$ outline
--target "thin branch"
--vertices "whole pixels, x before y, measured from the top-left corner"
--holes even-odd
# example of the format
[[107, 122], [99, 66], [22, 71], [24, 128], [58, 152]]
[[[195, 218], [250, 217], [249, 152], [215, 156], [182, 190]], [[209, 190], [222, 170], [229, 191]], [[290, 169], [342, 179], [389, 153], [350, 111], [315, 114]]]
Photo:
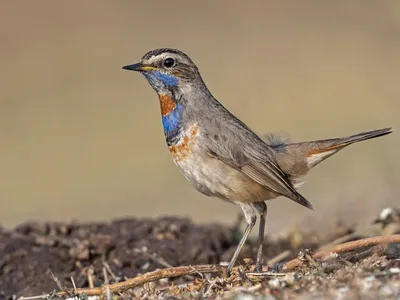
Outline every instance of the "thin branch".
[[109, 286], [109, 282], [106, 267], [103, 265], [102, 271], [103, 269], [104, 284], [102, 285], [102, 289], [103, 299], [105, 295], [107, 300], [108, 300], [112, 299], [112, 295]]
[[93, 275], [94, 272], [91, 266], [87, 271], [87, 276], [88, 280], [89, 288], [94, 288], [94, 284]]
[[104, 261], [103, 260], [103, 265], [106, 269], [108, 272], [112, 277], [115, 282], [119, 281], [119, 280], [111, 269], [109, 265]]
[[[362, 247], [373, 246], [383, 244], [391, 244], [400, 243], [400, 234], [395, 235], [387, 236], [380, 236], [367, 238], [332, 246], [324, 247], [314, 253], [312, 256], [313, 259], [319, 259], [331, 253], [335, 253], [351, 251]], [[286, 271], [292, 270], [303, 263], [297, 258], [288, 262], [283, 266], [283, 270]]]
[[43, 299], [47, 299], [49, 295], [45, 294], [42, 295], [34, 296], [22, 297], [24, 296], [22, 296], [17, 299], [19, 300], [32, 300]]
[[74, 290], [75, 295], [77, 290], [75, 282], [73, 278], [73, 276], [71, 276], [70, 279], [72, 283]]
[[[163, 278], [169, 278], [178, 277], [186, 275], [192, 275], [200, 273], [210, 273], [223, 272], [225, 269], [225, 267], [217, 265], [200, 265], [196, 266], [191, 266], [175, 267], [171, 268], [161, 269], [151, 272], [129, 279], [125, 281], [109, 285], [110, 292], [123, 292], [127, 290], [138, 286], [148, 282], [156, 281]], [[98, 295], [102, 295], [102, 287], [98, 287], [96, 288], [83, 288], [77, 289], [77, 293], [85, 293], [89, 296]], [[58, 293], [57, 292], [57, 296], [63, 296], [67, 294], [63, 291]]]
[[268, 272], [247, 272], [246, 274], [250, 279], [253, 278], [275, 278], [284, 277], [288, 274], [286, 273]]
[[70, 297], [72, 296], [71, 290], [70, 292], [69, 289], [65, 287], [55, 275], [51, 272], [51, 275], [53, 279], [57, 285], [64, 295], [66, 295]]
[[[119, 280], [115, 275], [108, 264], [103, 260], [103, 273], [105, 269], [112, 277], [115, 282], [119, 282]], [[118, 292], [118, 293], [121, 297], [122, 299], [123, 297], [123, 296], [121, 292]], [[103, 278], [106, 278], [107, 274], [103, 275], [106, 276]], [[109, 282], [105, 280], [106, 284], [107, 283]]]

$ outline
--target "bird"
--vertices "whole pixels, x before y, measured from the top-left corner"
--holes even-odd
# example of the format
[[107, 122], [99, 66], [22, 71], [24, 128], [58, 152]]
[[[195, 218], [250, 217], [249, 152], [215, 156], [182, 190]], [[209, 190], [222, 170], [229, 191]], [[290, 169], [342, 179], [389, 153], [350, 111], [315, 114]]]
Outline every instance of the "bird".
[[258, 233], [256, 260], [254, 272], [262, 272], [263, 248], [264, 233], [267, 214], [266, 201], [283, 196], [313, 211], [313, 205], [297, 191], [309, 170], [324, 160], [351, 144], [391, 133], [391, 128], [369, 131], [346, 137], [296, 143], [291, 143], [277, 135], [271, 135], [265, 138], [259, 136], [227, 109], [215, 98], [207, 87], [196, 65], [190, 57], [180, 50], [169, 48], [159, 48], [147, 52], [138, 63], [122, 66], [125, 70], [141, 72], [158, 96], [160, 105], [162, 124], [167, 146], [177, 167], [194, 188], [204, 195], [224, 200], [239, 205], [243, 212], [247, 224], [242, 237], [227, 267], [227, 272], [231, 272], [236, 262], [241, 250], [256, 222], [258, 214], [260, 219]]

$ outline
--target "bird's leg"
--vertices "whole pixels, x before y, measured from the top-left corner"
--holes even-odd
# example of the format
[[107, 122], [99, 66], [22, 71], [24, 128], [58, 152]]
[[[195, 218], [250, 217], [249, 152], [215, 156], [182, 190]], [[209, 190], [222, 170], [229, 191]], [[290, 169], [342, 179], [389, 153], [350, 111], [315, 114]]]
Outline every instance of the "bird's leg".
[[265, 226], [267, 213], [267, 205], [263, 202], [257, 202], [259, 203], [254, 203], [253, 205], [260, 215], [259, 229], [258, 240], [256, 263], [254, 271], [257, 272], [261, 272], [262, 270], [263, 245], [264, 235]]
[[251, 231], [255, 224], [257, 218], [252, 205], [248, 204], [240, 204], [241, 207], [244, 213], [247, 224], [247, 226], [242, 237], [242, 238], [239, 243], [227, 268], [227, 273], [229, 274], [234, 265], [241, 250]]

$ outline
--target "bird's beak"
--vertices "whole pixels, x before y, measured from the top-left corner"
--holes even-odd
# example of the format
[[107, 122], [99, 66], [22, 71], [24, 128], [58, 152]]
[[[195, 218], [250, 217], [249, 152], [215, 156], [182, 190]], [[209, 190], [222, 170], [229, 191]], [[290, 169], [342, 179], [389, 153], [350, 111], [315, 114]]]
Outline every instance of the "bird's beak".
[[143, 63], [135, 63], [137, 64], [128, 65], [123, 67], [123, 69], [133, 71], [144, 72], [148, 71], [157, 70], [157, 68], [147, 65], [141, 64]]

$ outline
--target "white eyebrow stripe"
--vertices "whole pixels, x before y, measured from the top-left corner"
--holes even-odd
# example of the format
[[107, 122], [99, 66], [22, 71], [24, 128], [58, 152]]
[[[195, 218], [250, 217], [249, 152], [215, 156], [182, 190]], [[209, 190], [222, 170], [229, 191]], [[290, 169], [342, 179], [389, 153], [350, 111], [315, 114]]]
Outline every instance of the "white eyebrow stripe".
[[151, 56], [150, 58], [145, 61], [144, 62], [148, 64], [151, 64], [157, 61], [162, 60], [168, 57], [172, 57], [175, 58], [175, 55], [171, 53], [162, 53], [160, 54]]

